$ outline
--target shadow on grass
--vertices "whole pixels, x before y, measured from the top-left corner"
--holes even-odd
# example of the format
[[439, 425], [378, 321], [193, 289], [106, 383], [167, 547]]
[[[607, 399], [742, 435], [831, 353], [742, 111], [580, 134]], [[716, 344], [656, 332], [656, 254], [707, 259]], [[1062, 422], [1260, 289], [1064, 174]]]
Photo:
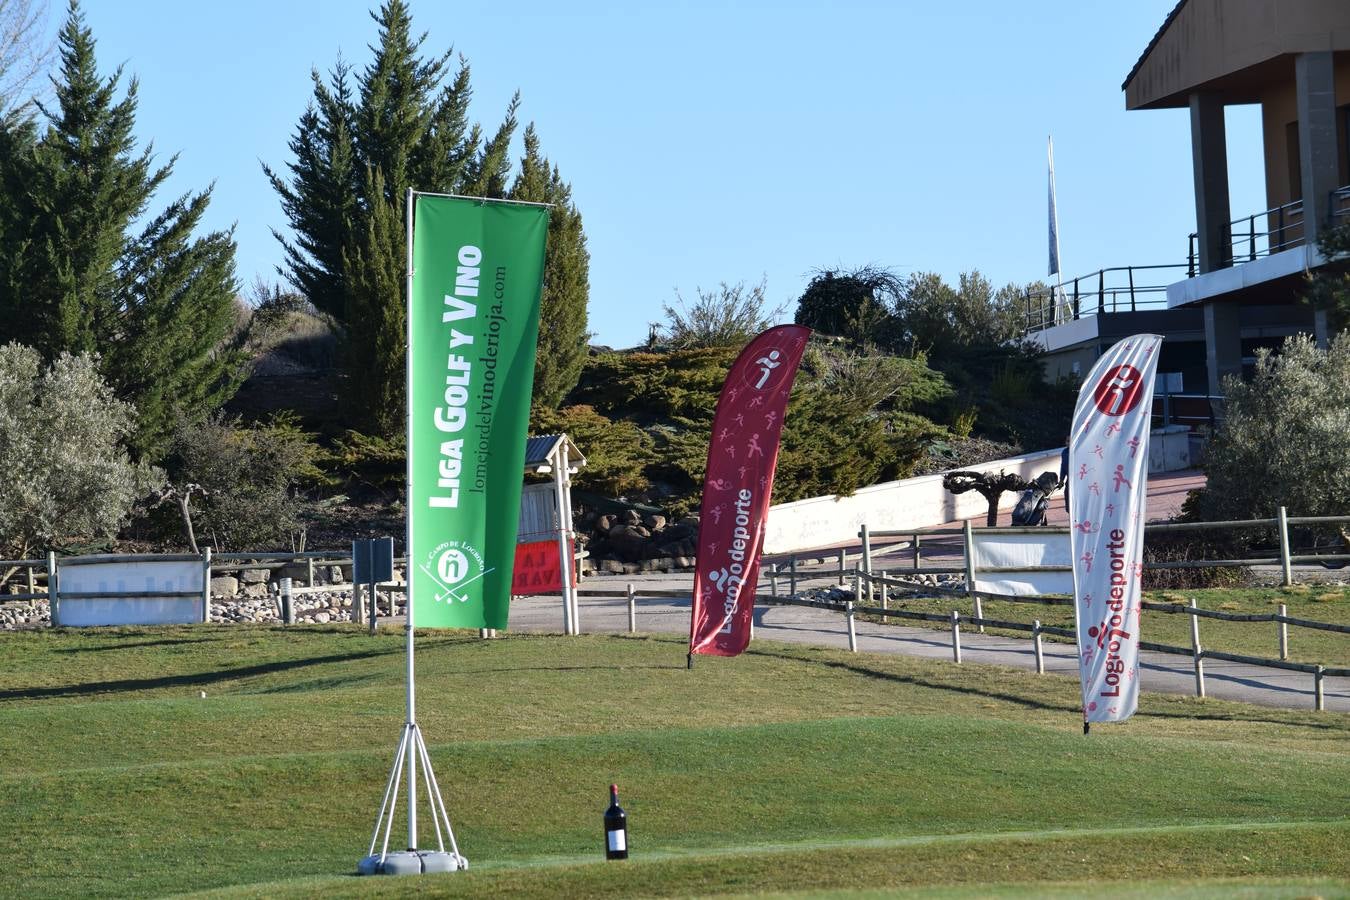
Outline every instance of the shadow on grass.
[[152, 678], [126, 679], [53, 687], [6, 690], [0, 691], [0, 702], [12, 700], [57, 698], [215, 684], [220, 682], [301, 669], [312, 666], [352, 661], [389, 655], [402, 652], [402, 648], [390, 648], [274, 662], [207, 672]]
[[218, 641], [219, 637], [203, 637], [199, 638], [166, 639], [145, 641], [134, 641], [98, 646], [92, 646], [65, 648], [58, 648], [55, 652], [62, 654], [82, 654], [82, 653], [150, 647], [208, 643]]
[[685, 663], [666, 665], [569, 665], [547, 666], [526, 666], [463, 670], [455, 675], [500, 674], [522, 672], [576, 672], [599, 671], [623, 672], [632, 671], [659, 671], [682, 670], [686, 668]]

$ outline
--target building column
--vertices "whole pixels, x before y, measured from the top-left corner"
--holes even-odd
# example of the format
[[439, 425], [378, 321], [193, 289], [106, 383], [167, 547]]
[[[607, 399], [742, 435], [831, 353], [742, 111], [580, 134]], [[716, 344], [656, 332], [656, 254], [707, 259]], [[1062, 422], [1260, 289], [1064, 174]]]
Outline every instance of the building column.
[[1305, 239], [1309, 245], [1314, 244], [1327, 226], [1331, 210], [1331, 194], [1338, 187], [1339, 171], [1333, 56], [1332, 51], [1302, 52], [1295, 57], [1296, 88]]
[[1230, 302], [1210, 300], [1203, 304], [1208, 380], [1208, 393], [1212, 396], [1222, 396], [1222, 378], [1230, 374], [1241, 375], [1242, 365], [1239, 312], [1241, 308]]
[[1314, 337], [1316, 345], [1323, 350], [1329, 349], [1331, 334], [1331, 329], [1329, 321], [1329, 311], [1325, 308], [1314, 308]]
[[1191, 132], [1198, 243], [1198, 272], [1205, 273], [1230, 266], [1232, 254], [1230, 232], [1231, 219], [1226, 151], [1226, 139], [1223, 102], [1217, 93], [1197, 92], [1190, 94]]

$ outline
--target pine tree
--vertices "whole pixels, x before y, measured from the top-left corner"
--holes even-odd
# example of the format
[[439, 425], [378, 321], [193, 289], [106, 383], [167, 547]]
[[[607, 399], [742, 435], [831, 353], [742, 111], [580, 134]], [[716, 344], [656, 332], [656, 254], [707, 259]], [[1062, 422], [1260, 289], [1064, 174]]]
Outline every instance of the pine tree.
[[366, 195], [371, 198], [363, 235], [359, 235], [345, 259], [344, 272], [347, 283], [345, 318], [349, 322], [362, 322], [361, 331], [343, 344], [351, 390], [360, 409], [367, 410], [369, 423], [382, 435], [396, 435], [404, 419], [405, 391], [405, 348], [406, 306], [400, 300], [404, 291], [406, 263], [403, 198], [387, 199], [381, 170], [368, 168]]
[[426, 35], [414, 36], [406, 2], [387, 0], [373, 16], [380, 30], [373, 61], [356, 76], [353, 91], [347, 66], [339, 61], [327, 86], [315, 72], [313, 97], [290, 143], [289, 179], [264, 166], [295, 234], [294, 242], [277, 235], [286, 252], [285, 277], [313, 304], [344, 323], [343, 361], [354, 395], [354, 410], [363, 425], [386, 435], [394, 434], [402, 417], [404, 340], [390, 330], [404, 325], [406, 242], [403, 227], [408, 189], [449, 193], [462, 192], [469, 179], [477, 183], [483, 171], [497, 172], [498, 143], [508, 145], [515, 126], [513, 113], [487, 148], [482, 146], [481, 129], [467, 125], [471, 91], [468, 65], [461, 60], [455, 76], [447, 81], [452, 53], [427, 58], [420, 53]]
[[346, 290], [343, 269], [343, 253], [349, 243], [356, 218], [361, 177], [356, 164], [354, 109], [346, 64], [340, 59], [333, 71], [331, 88], [324, 84], [317, 71], [311, 72], [315, 96], [306, 110], [289, 145], [295, 160], [287, 165], [293, 179], [290, 183], [264, 164], [264, 171], [282, 201], [282, 206], [297, 236], [294, 244], [273, 229], [286, 254], [286, 272], [290, 281], [316, 308], [340, 319], [344, 312]]
[[[386, 0], [372, 17], [380, 30], [373, 61], [349, 83], [349, 70], [339, 62], [327, 85], [315, 73], [313, 97], [290, 142], [293, 158], [284, 176], [264, 166], [295, 234], [293, 241], [278, 235], [286, 252], [284, 275], [313, 305], [336, 316], [345, 326], [343, 360], [356, 401], [354, 410], [364, 425], [389, 436], [401, 420], [401, 404], [404, 374], [404, 342], [388, 330], [404, 319], [403, 273], [406, 269], [406, 240], [403, 228], [408, 190], [503, 198], [522, 190], [570, 210], [561, 225], [550, 227], [550, 244], [568, 248], [566, 257], [550, 269], [557, 294], [568, 296], [565, 324], [545, 318], [557, 354], [541, 345], [540, 356], [566, 356], [558, 377], [547, 376], [547, 402], [554, 406], [574, 381], [585, 346], [586, 253], [580, 218], [570, 200], [570, 190], [534, 151], [527, 149], [529, 164], [543, 167], [529, 179], [512, 181], [510, 149], [517, 127], [518, 94], [511, 99], [500, 127], [487, 139], [479, 125], [469, 125], [470, 69], [462, 58], [451, 78], [452, 53], [424, 56], [425, 35], [415, 35], [405, 0]], [[569, 340], [576, 345], [565, 352], [560, 347]]]
[[532, 123], [524, 134], [525, 154], [511, 192], [511, 199], [552, 204], [541, 298], [539, 341], [535, 364], [534, 401], [542, 406], [556, 408], [578, 381], [587, 356], [587, 314], [589, 258], [581, 215], [572, 201], [571, 188], [540, 153], [538, 136]]
[[[7, 213], [1, 255], [7, 268], [0, 280], [0, 311], [13, 338], [36, 347], [49, 361], [61, 352], [101, 354], [101, 369], [123, 398], [135, 403], [139, 420], [133, 444], [139, 452], [153, 456], [162, 450], [175, 420], [197, 420], [228, 399], [238, 382], [238, 355], [225, 345], [233, 323], [235, 244], [229, 231], [193, 237], [209, 202], [210, 190], [182, 196], [147, 221], [144, 217], [157, 189], [172, 172], [173, 161], [156, 168], [151, 147], [137, 153], [134, 133], [138, 83], [132, 78], [121, 101], [117, 100], [121, 68], [105, 80], [98, 75], [94, 40], [74, 0], [60, 36], [61, 71], [55, 81], [56, 106], [39, 108], [47, 123], [42, 136], [3, 161]], [[146, 220], [138, 234], [131, 228]]]

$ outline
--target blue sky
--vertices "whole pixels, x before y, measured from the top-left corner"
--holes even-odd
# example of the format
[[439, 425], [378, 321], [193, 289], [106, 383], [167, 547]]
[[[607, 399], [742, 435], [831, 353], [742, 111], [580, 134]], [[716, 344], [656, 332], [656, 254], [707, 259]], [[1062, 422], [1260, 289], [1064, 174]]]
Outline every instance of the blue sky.
[[[590, 325], [597, 343], [626, 347], [641, 342], [678, 291], [765, 278], [770, 300], [791, 310], [814, 269], [876, 263], [902, 272], [935, 271], [952, 280], [975, 267], [996, 283], [1027, 282], [1047, 274], [1045, 136], [1054, 133], [1063, 267], [1069, 276], [1115, 265], [1183, 262], [1194, 219], [1188, 116], [1184, 109], [1126, 113], [1120, 85], [1174, 0], [1028, 2], [602, 3], [456, 3], [412, 0], [414, 26], [429, 33], [426, 47], [462, 52], [474, 70], [473, 118], [494, 129], [513, 90], [521, 89], [521, 121], [535, 121], [545, 150], [574, 188], [592, 251]], [[288, 141], [310, 95], [310, 69], [328, 70], [340, 54], [362, 67], [377, 34], [365, 0], [186, 3], [181, 0], [86, 0], [85, 11], [105, 74], [119, 63], [141, 80], [137, 137], [180, 159], [164, 198], [215, 182], [209, 225], [237, 228], [239, 281], [273, 278], [282, 254], [270, 230], [286, 225], [259, 161], [282, 167]], [[1228, 110], [1233, 214], [1264, 209], [1258, 111], [1254, 108]], [[54, 0], [50, 30], [58, 28], [65, 4]]]

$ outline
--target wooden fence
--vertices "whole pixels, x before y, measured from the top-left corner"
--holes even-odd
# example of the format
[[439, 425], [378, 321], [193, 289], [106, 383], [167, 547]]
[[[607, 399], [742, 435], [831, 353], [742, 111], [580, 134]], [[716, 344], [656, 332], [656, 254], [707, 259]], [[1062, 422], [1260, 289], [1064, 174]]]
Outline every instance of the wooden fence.
[[[968, 588], [973, 591], [974, 575], [981, 573], [1047, 571], [1071, 572], [1069, 566], [975, 568], [972, 564], [971, 546], [974, 531], [968, 520], [962, 528], [931, 529], [916, 531], [870, 531], [864, 523], [857, 534], [862, 544], [859, 556], [866, 573], [873, 574], [872, 557], [907, 546], [911, 550], [912, 564], [908, 571], [920, 574], [966, 574]], [[1157, 561], [1145, 563], [1145, 569], [1154, 570], [1264, 566], [1280, 566], [1284, 586], [1292, 585], [1292, 566], [1298, 564], [1350, 564], [1350, 553], [1296, 554], [1291, 547], [1289, 526], [1350, 526], [1350, 516], [1322, 516], [1290, 517], [1284, 507], [1279, 507], [1276, 518], [1264, 519], [1187, 523], [1157, 523], [1144, 525], [1145, 541], [1150, 534], [1268, 528], [1277, 531], [1279, 551], [1277, 556], [1236, 559]], [[923, 538], [961, 536], [962, 566], [923, 567], [921, 561]], [[978, 529], [981, 534], [1006, 535], [1022, 534], [1065, 535], [1071, 530], [1064, 526], [1044, 526], [1030, 527], [1008, 526]], [[872, 542], [876, 540], [891, 540], [908, 537], [909, 542], [873, 549]]]

